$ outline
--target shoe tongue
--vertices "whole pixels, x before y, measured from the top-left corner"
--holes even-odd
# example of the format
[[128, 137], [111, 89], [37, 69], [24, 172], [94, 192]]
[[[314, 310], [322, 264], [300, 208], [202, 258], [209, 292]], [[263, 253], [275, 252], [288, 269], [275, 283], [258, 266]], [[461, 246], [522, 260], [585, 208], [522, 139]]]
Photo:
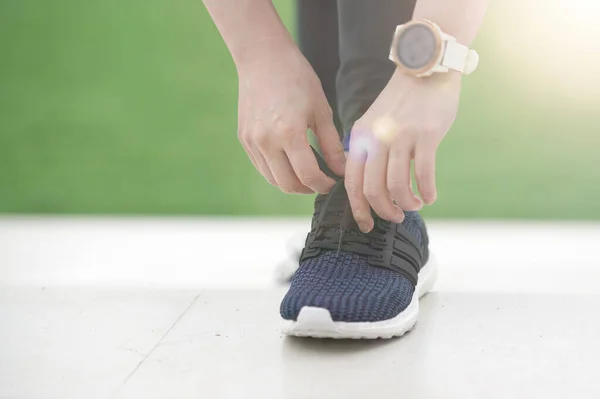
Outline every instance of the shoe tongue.
[[323, 205], [327, 204], [327, 210], [338, 210], [343, 211], [346, 203], [348, 203], [348, 199], [344, 184], [343, 178], [342, 180], [338, 180], [332, 189], [329, 194], [320, 194], [316, 196], [315, 201], [315, 211], [320, 211]]
[[311, 149], [313, 152], [318, 163], [319, 169], [329, 177], [337, 181], [341, 179], [341, 177], [336, 175], [328, 166], [324, 159], [323, 158], [315, 149], [311, 144]]

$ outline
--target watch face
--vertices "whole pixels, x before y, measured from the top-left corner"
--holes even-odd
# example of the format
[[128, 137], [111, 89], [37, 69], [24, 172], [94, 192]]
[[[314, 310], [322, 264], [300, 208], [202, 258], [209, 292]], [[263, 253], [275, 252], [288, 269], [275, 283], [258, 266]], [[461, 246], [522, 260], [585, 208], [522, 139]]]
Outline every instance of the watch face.
[[418, 70], [429, 64], [436, 57], [437, 47], [437, 42], [436, 37], [433, 31], [429, 26], [422, 24], [417, 24], [407, 27], [401, 33], [396, 42], [396, 53], [399, 61], [405, 68]]

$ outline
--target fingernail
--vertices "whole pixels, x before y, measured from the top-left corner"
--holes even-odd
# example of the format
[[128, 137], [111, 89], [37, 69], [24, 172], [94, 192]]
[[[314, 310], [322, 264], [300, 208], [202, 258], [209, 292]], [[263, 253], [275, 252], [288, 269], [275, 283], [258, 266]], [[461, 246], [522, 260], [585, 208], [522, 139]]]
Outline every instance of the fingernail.
[[423, 201], [419, 200], [419, 202], [417, 206], [417, 207], [413, 210], [418, 211], [422, 209], [424, 205]]
[[361, 222], [359, 225], [361, 232], [365, 233], [365, 234], [370, 232], [372, 228], [371, 225], [371, 223], [367, 222]]
[[403, 213], [401, 214], [397, 214], [395, 219], [394, 222], [398, 223], [402, 223], [405, 217]]
[[427, 205], [431, 205], [432, 204], [436, 201], [437, 197], [438, 196], [433, 196], [432, 198], [428, 199], [427, 203], [426, 201]]

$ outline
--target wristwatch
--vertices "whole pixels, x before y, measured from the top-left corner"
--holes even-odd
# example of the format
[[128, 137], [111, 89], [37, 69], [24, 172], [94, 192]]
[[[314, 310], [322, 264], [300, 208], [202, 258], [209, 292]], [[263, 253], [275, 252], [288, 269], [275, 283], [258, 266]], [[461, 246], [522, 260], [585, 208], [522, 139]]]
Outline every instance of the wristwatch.
[[477, 52], [457, 42], [455, 38], [443, 32], [440, 27], [431, 21], [423, 19], [413, 21], [397, 26], [391, 46], [389, 58], [396, 64], [399, 69], [408, 74], [419, 77], [429, 76], [434, 73], [447, 72], [451, 69], [468, 75], [476, 69], [479, 58]]

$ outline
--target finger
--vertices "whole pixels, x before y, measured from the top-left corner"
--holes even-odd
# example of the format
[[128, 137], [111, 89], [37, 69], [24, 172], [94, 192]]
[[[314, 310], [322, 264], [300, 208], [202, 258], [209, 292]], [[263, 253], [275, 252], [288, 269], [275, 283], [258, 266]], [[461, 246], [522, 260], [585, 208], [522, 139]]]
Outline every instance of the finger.
[[302, 185], [310, 188], [314, 191], [323, 194], [328, 193], [333, 187], [335, 183], [333, 179], [326, 176], [320, 169], [316, 158], [305, 135], [296, 135], [297, 139], [292, 140], [286, 148], [284, 148], [295, 174]]
[[365, 166], [366, 152], [359, 146], [353, 148], [351, 143], [346, 165], [345, 185], [349, 201], [353, 214], [354, 218], [360, 229], [363, 233], [367, 233], [372, 230], [374, 223], [371, 213], [371, 209], [368, 201], [364, 195], [363, 190], [364, 174]]
[[388, 191], [386, 182], [388, 165], [389, 149], [386, 147], [380, 147], [369, 152], [367, 158], [365, 165], [364, 180], [364, 194], [373, 209], [381, 218], [398, 223], [402, 222], [404, 218], [404, 214], [398, 207], [394, 205]]
[[240, 140], [241, 143], [248, 157], [255, 168], [256, 169], [262, 174], [262, 173], [258, 164], [253, 154], [252, 153], [251, 147], [242, 140]]
[[304, 185], [300, 182], [293, 169], [288, 158], [281, 148], [280, 150], [276, 150], [268, 154], [263, 154], [268, 165], [275, 179], [280, 190], [286, 193], [294, 193], [309, 194], [314, 192], [312, 189]]
[[415, 150], [415, 175], [420, 195], [424, 202], [429, 205], [435, 202], [437, 196], [437, 192], [435, 180], [435, 157], [437, 149], [437, 145], [435, 143], [427, 144], [423, 142], [418, 144]]
[[243, 147], [254, 166], [263, 176], [271, 185], [277, 186], [276, 180], [274, 178], [266, 162], [262, 156], [260, 150], [257, 145], [253, 144], [253, 141], [249, 138], [251, 137], [247, 130], [242, 129], [238, 131], [238, 138]]
[[322, 152], [326, 162], [330, 169], [339, 176], [344, 176], [346, 159], [343, 146], [337, 130], [334, 124], [331, 109], [328, 104], [325, 104], [323, 111], [315, 115], [314, 126], [311, 127], [318, 140]]
[[401, 209], [407, 211], [412, 211], [421, 209], [423, 205], [422, 201], [414, 194], [411, 188], [411, 178], [410, 174], [411, 160], [411, 150], [401, 145], [394, 144], [390, 150], [390, 155], [388, 163], [387, 178], [387, 188], [392, 198]]
[[247, 148], [246, 152], [255, 166], [255, 167], [272, 186], [278, 186], [277, 182], [272, 173], [266, 161], [257, 146], [251, 145], [244, 145], [245, 148]]

